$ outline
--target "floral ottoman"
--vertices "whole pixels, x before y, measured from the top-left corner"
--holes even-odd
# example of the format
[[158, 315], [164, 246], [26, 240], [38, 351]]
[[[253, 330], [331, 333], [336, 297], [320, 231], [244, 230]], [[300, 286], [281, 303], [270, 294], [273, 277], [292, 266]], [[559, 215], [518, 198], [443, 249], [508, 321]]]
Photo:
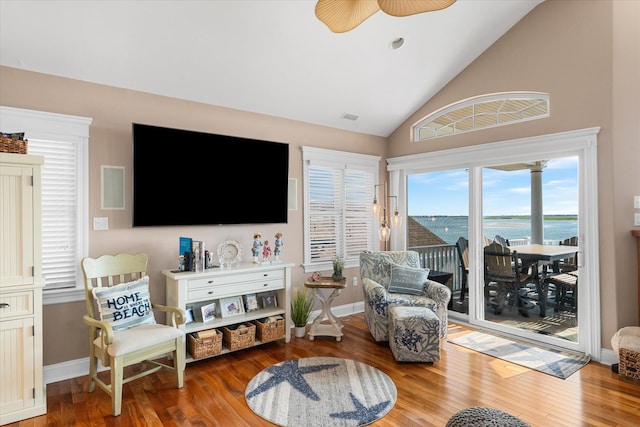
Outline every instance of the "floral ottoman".
[[435, 362], [440, 360], [440, 320], [433, 311], [425, 307], [403, 306], [389, 306], [389, 345], [396, 360], [403, 362]]

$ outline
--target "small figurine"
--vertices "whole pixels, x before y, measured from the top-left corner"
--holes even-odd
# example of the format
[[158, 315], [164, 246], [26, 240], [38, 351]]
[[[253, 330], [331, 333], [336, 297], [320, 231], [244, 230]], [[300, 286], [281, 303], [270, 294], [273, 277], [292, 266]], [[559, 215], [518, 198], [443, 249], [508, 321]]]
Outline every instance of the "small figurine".
[[311, 278], [313, 282], [317, 282], [321, 281], [321, 276], [319, 272], [313, 272]]
[[261, 249], [263, 245], [262, 241], [260, 240], [262, 236], [260, 232], [258, 232], [253, 234], [253, 245], [251, 250], [252, 252], [253, 259], [253, 263], [259, 263], [259, 257]]
[[279, 260], [280, 255], [282, 246], [283, 246], [283, 242], [282, 238], [283, 234], [281, 232], [277, 232], [275, 235], [275, 245], [274, 252], [275, 260]]
[[269, 241], [265, 239], [262, 252], [263, 257], [263, 261], [268, 261], [269, 257], [271, 254], [271, 249], [269, 245]]

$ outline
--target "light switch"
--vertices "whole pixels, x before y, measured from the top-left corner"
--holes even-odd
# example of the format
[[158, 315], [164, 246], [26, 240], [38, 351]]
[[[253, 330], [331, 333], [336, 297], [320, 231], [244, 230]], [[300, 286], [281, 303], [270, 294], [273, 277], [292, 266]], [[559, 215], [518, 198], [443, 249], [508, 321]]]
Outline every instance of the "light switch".
[[634, 225], [636, 226], [640, 226], [640, 213], [635, 213], [634, 216]]
[[636, 209], [640, 209], [640, 196], [634, 196], [634, 208]]
[[109, 217], [94, 217], [93, 220], [93, 230], [96, 231], [105, 231], [109, 229], [108, 218]]

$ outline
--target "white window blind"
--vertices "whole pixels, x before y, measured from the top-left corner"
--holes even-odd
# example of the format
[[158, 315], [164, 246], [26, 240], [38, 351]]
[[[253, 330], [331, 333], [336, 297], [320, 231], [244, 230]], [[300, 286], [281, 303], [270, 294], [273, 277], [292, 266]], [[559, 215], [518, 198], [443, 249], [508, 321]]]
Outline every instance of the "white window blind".
[[303, 147], [305, 190], [305, 266], [308, 271], [332, 269], [332, 260], [336, 257], [344, 258], [346, 267], [358, 266], [360, 252], [372, 249], [374, 238], [374, 219], [370, 214], [377, 174], [379, 157], [374, 156]]
[[43, 297], [45, 304], [62, 303], [73, 301], [84, 300], [84, 289], [79, 261], [88, 254], [88, 149], [90, 118], [2, 106], [0, 106], [0, 131], [5, 132], [24, 132], [28, 143], [28, 154], [45, 156], [42, 172], [42, 270], [45, 282]]
[[31, 138], [28, 144], [29, 154], [43, 155], [46, 159], [42, 172], [42, 271], [45, 278], [45, 290], [75, 288], [78, 268], [77, 251], [77, 199], [76, 194], [77, 184], [76, 167], [77, 161], [75, 144], [71, 142], [39, 140]]

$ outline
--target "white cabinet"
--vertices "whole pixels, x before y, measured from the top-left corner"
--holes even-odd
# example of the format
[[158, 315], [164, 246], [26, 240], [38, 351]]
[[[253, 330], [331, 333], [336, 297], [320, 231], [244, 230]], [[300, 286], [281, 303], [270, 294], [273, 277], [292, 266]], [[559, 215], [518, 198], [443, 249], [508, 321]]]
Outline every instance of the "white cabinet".
[[42, 290], [44, 283], [41, 270], [41, 213], [40, 209], [42, 156], [5, 153], [0, 153], [0, 425], [7, 424], [46, 413], [46, 394], [43, 376], [42, 305]]
[[[203, 330], [245, 323], [254, 320], [279, 315], [284, 318], [285, 331], [285, 341], [290, 342], [290, 302], [291, 270], [292, 264], [242, 264], [238, 266], [209, 269], [199, 273], [193, 272], [184, 272], [176, 273], [165, 269], [163, 273], [166, 277], [166, 304], [179, 307], [183, 309], [192, 308], [196, 319], [180, 327], [187, 333], [197, 332]], [[259, 297], [271, 293], [275, 295], [276, 307], [265, 307], [262, 303], [257, 311], [246, 311], [241, 314], [222, 316], [219, 309], [221, 300], [253, 294]], [[216, 302], [218, 309], [214, 319], [202, 323], [199, 313], [200, 307]], [[187, 362], [194, 361], [187, 352]], [[223, 348], [221, 354], [228, 353], [229, 349]], [[262, 344], [257, 339], [255, 345]]]

